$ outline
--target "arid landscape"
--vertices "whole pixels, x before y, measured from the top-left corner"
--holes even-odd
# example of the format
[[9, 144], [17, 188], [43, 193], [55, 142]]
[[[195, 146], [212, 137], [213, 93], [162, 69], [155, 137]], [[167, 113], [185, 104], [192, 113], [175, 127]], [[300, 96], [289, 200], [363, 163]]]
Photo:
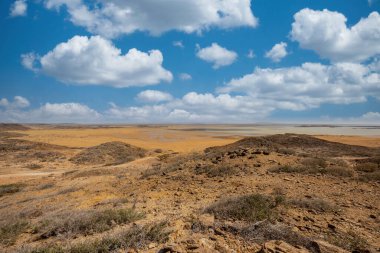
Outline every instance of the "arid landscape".
[[[380, 138], [375, 127], [365, 135], [365, 128], [350, 130], [352, 135], [331, 135], [328, 129], [307, 135], [305, 127], [291, 128], [301, 134], [277, 134], [281, 129], [277, 126], [276, 134], [264, 126], [256, 126], [250, 137], [246, 126], [148, 126], [23, 125], [13, 124], [1, 124], [0, 136], [0, 252], [215, 252], [380, 252]], [[244, 135], [235, 129], [243, 129]]]

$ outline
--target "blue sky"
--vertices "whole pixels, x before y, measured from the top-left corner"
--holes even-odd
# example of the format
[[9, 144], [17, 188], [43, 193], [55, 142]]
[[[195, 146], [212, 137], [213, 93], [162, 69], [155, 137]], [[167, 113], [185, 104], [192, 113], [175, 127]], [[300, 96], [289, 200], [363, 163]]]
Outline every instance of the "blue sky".
[[2, 33], [0, 45], [0, 122], [88, 123], [253, 123], [257, 122], [380, 123], [380, 1], [354, 0], [252, 0], [197, 0], [193, 1], [179, 0], [156, 1], [152, 0], [131, 1], [47, 0], [5, 0], [0, 2], [0, 29]]

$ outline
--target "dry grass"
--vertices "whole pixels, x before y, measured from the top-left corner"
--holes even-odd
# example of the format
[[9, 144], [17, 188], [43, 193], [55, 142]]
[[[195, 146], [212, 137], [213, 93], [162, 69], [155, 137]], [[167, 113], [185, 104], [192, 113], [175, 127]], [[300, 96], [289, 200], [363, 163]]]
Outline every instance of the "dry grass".
[[236, 175], [239, 171], [237, 168], [233, 167], [230, 165], [206, 165], [199, 167], [195, 168], [195, 174], [199, 175], [200, 174], [205, 174], [209, 177], [211, 178], [214, 177], [222, 177]]
[[23, 233], [29, 227], [29, 223], [25, 220], [21, 219], [8, 219], [7, 221], [0, 223], [0, 244], [5, 246], [9, 246], [13, 245], [16, 241], [19, 235]]
[[130, 229], [120, 232], [111, 234], [107, 234], [97, 239], [83, 240], [79, 243], [64, 245], [47, 245], [44, 247], [28, 249], [23, 248], [22, 253], [92, 253], [97, 252], [101, 253], [116, 252], [125, 252], [122, 250], [132, 249], [144, 249], [151, 243], [163, 243], [167, 241], [170, 233], [167, 230], [167, 226], [165, 222], [154, 224], [139, 227], [141, 226], [135, 226]]
[[93, 210], [67, 213], [44, 220], [34, 228], [34, 233], [40, 234], [39, 238], [43, 239], [60, 235], [72, 236], [79, 235], [89, 235], [106, 231], [119, 224], [126, 224], [135, 221], [144, 217], [144, 214], [131, 209], [107, 209], [103, 210]]
[[306, 198], [302, 199], [298, 199], [288, 200], [287, 203], [289, 205], [305, 209], [313, 210], [319, 212], [334, 212], [338, 210], [337, 207], [329, 202], [322, 199], [309, 199]]
[[292, 231], [290, 227], [284, 224], [280, 223], [271, 223], [267, 221], [266, 222], [262, 222], [250, 225], [242, 229], [239, 233], [244, 239], [258, 243], [263, 243], [270, 240], [279, 240], [284, 241], [294, 246], [302, 246], [308, 249], [312, 252], [318, 252], [313, 246], [311, 239], [301, 235], [296, 232]]
[[380, 171], [374, 171], [376, 172], [368, 173], [364, 174], [359, 177], [359, 180], [365, 182], [376, 181], [380, 181]]
[[274, 209], [276, 206], [275, 200], [271, 197], [263, 195], [257, 194], [252, 194], [254, 195], [249, 195], [238, 197], [222, 200], [218, 202], [207, 208], [206, 208], [205, 212], [214, 214], [216, 218], [228, 220], [228, 219], [235, 220], [240, 220], [250, 222], [254, 222], [263, 220], [267, 219], [271, 219], [275, 217], [276, 213]]
[[375, 163], [367, 162], [368, 163], [357, 164], [355, 168], [357, 170], [362, 172], [366, 172], [369, 173], [374, 172], [379, 170], [380, 171], [379, 165]]
[[303, 174], [314, 175], [318, 174], [334, 176], [339, 177], [352, 177], [354, 176], [354, 172], [353, 170], [349, 168], [336, 165], [328, 167], [321, 167], [317, 166], [313, 167], [309, 167], [304, 165], [297, 165], [293, 166], [287, 165], [283, 165], [285, 166], [277, 166], [269, 169], [268, 171], [274, 173], [294, 173]]
[[21, 191], [25, 186], [25, 184], [17, 183], [15, 184], [0, 185], [0, 197], [2, 197], [6, 195], [16, 193]]

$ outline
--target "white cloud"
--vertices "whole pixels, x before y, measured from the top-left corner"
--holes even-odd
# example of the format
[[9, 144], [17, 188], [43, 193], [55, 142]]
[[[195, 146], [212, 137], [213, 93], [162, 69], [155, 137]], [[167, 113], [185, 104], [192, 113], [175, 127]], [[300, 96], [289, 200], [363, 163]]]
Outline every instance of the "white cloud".
[[283, 58], [287, 56], [288, 53], [286, 49], [287, 45], [287, 43], [281, 42], [277, 44], [273, 46], [273, 47], [270, 51], [266, 52], [265, 56], [266, 58], [270, 58], [273, 62], [280, 62]]
[[364, 114], [363, 114], [361, 118], [367, 122], [375, 122], [380, 123], [380, 112], [368, 112]]
[[26, 0], [17, 0], [11, 5], [10, 12], [10, 16], [12, 17], [21, 16], [25, 16], [27, 13], [27, 5]]
[[248, 51], [247, 58], [252, 59], [256, 57], [253, 50], [251, 49]]
[[[53, 77], [63, 82], [72, 84], [85, 85], [103, 85], [121, 88], [123, 87], [151, 85], [160, 83], [161, 81], [170, 82], [173, 78], [171, 73], [162, 67], [163, 59], [162, 53], [158, 50], [152, 50], [147, 53], [138, 50], [134, 48], [129, 50], [127, 54], [123, 55], [120, 49], [116, 48], [110, 41], [98, 36], [87, 37], [85, 36], [76, 36], [66, 42], [58, 44], [54, 49], [40, 58], [36, 58], [34, 54], [26, 54], [22, 56], [22, 62], [25, 67]], [[36, 62], [41, 65], [40, 69], [35, 68]]]
[[187, 80], [191, 80], [192, 78], [192, 76], [190, 74], [186, 73], [180, 73], [179, 76], [180, 79], [186, 81]]
[[190, 1], [186, 0], [169, 0], [163, 1], [147, 0], [131, 1], [109, 0], [100, 0], [95, 3], [78, 0], [44, 0], [45, 6], [50, 9], [58, 9], [65, 4], [72, 23], [79, 26], [85, 27], [89, 32], [101, 35], [107, 37], [115, 37], [124, 34], [128, 34], [138, 31], [147, 31], [153, 35], [157, 35], [172, 30], [178, 30], [186, 33], [201, 32], [214, 27], [225, 29], [244, 26], [255, 27], [258, 22], [251, 10], [251, 0], [194, 0]]
[[304, 110], [310, 108], [315, 108], [325, 103], [340, 104], [347, 104], [365, 102], [367, 96], [373, 96], [380, 100], [380, 74], [371, 70], [368, 66], [352, 63], [341, 63], [333, 65], [324, 65], [317, 63], [305, 63], [298, 67], [267, 69], [256, 68], [254, 72], [237, 79], [233, 79], [224, 87], [218, 90], [223, 93], [238, 92], [242, 92], [255, 99], [268, 101], [272, 101], [273, 105], [278, 109], [299, 110]]
[[30, 102], [25, 98], [21, 96], [15, 96], [12, 102], [8, 100], [9, 99], [3, 98], [0, 100], [0, 107], [3, 107], [7, 109], [12, 110], [21, 108], [25, 108], [30, 106]]
[[299, 42], [300, 46], [305, 49], [311, 49], [318, 53], [321, 57], [329, 59], [335, 62], [344, 61], [360, 62], [380, 54], [380, 16], [378, 12], [373, 12], [366, 18], [361, 19], [359, 22], [351, 27], [347, 27], [346, 23], [347, 19], [343, 14], [327, 10], [319, 11], [308, 9], [303, 9], [294, 15], [295, 22], [292, 24], [291, 37], [294, 41]]
[[25, 98], [19, 96], [15, 96], [13, 103], [4, 98], [0, 100], [0, 121], [5, 122], [37, 123], [94, 123], [99, 122], [103, 119], [101, 114], [85, 105], [78, 103], [47, 103], [35, 109], [28, 108], [30, 105], [29, 101]]
[[227, 49], [220, 46], [216, 43], [211, 43], [213, 44], [209, 47], [203, 48], [199, 48], [197, 53], [197, 57], [207, 62], [209, 62], [213, 64], [213, 69], [217, 69], [221, 67], [230, 65], [235, 62], [238, 56], [236, 52], [228, 50]]
[[37, 71], [38, 70], [36, 66], [35, 65], [36, 62], [38, 61], [39, 57], [38, 55], [32, 52], [33, 53], [22, 54], [21, 57], [21, 63], [25, 68], [33, 71]]
[[183, 41], [173, 41], [172, 45], [173, 43], [173, 46], [181, 48], [184, 48], [184, 46], [182, 42]]
[[168, 93], [155, 90], [146, 90], [141, 92], [137, 95], [137, 99], [142, 102], [154, 103], [166, 101], [169, 101], [173, 99], [173, 97]]

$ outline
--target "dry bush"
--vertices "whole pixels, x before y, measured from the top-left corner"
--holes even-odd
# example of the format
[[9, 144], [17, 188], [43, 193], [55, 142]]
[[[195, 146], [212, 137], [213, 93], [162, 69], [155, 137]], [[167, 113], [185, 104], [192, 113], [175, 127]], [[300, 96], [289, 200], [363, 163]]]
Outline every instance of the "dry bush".
[[287, 165], [283, 166], [277, 166], [273, 167], [268, 170], [269, 172], [278, 173], [291, 173], [306, 174], [310, 175], [321, 174], [334, 176], [339, 177], [350, 177], [354, 176], [354, 171], [351, 169], [346, 167], [338, 166], [334, 166], [323, 168], [325, 167], [315, 166], [296, 165], [294, 166]]
[[144, 217], [145, 214], [137, 212], [132, 209], [107, 209], [103, 210], [94, 210], [66, 213], [43, 221], [34, 228], [34, 232], [40, 234], [39, 238], [42, 239], [53, 237], [63, 234], [68, 236], [81, 235], [88, 235], [106, 231], [119, 224], [126, 224], [135, 221]]
[[123, 252], [122, 250], [132, 249], [130, 248], [139, 249], [144, 249], [151, 243], [165, 243], [168, 239], [169, 233], [167, 230], [167, 226], [166, 222], [159, 223], [142, 226], [135, 226], [129, 229], [117, 233], [107, 234], [97, 239], [89, 240], [88, 239], [78, 243], [65, 245], [47, 245], [43, 247], [28, 249], [24, 249], [22, 253], [92, 253], [97, 252], [101, 253], [116, 252]]
[[39, 164], [31, 163], [33, 164], [29, 164], [26, 166], [25, 167], [32, 170], [37, 170], [43, 168], [43, 166]]
[[380, 181], [380, 171], [374, 171], [376, 172], [366, 173], [364, 174], [359, 177], [359, 180], [365, 182], [376, 181]]
[[14, 184], [0, 185], [0, 197], [2, 197], [6, 195], [16, 193], [21, 191], [26, 185], [21, 183], [16, 183]]
[[318, 251], [314, 248], [311, 240], [301, 235], [296, 232], [292, 231], [290, 227], [284, 224], [280, 223], [275, 223], [275, 224], [265, 221], [266, 222], [261, 222], [245, 227], [239, 231], [239, 235], [248, 240], [253, 241], [257, 243], [263, 243], [270, 240], [279, 240], [284, 241], [294, 246], [302, 246], [308, 249], [312, 252], [316, 252]]
[[327, 241], [331, 242], [330, 243], [350, 251], [351, 252], [374, 252], [369, 250], [368, 249], [369, 245], [367, 241], [356, 233], [351, 230], [347, 232], [337, 233], [332, 233], [327, 236]]
[[329, 202], [322, 199], [309, 199], [303, 198], [305, 199], [296, 199], [288, 200], [287, 203], [289, 205], [301, 208], [306, 209], [314, 210], [318, 212], [333, 212], [337, 211], [337, 207]]
[[322, 172], [322, 174], [326, 174], [338, 177], [353, 177], [354, 175], [354, 171], [351, 169], [346, 167], [338, 166], [334, 166], [326, 168], [326, 170]]
[[379, 165], [375, 163], [367, 162], [368, 163], [357, 164], [355, 167], [355, 169], [358, 171], [365, 172], [369, 173], [367, 172], [374, 172], [380, 170]]
[[111, 170], [105, 169], [96, 169], [94, 170], [86, 170], [80, 171], [74, 174], [72, 178], [92, 177], [99, 176], [107, 175], [111, 175], [115, 173]]
[[226, 219], [241, 220], [250, 222], [254, 222], [263, 220], [267, 219], [271, 219], [275, 217], [276, 213], [274, 209], [276, 206], [275, 200], [272, 197], [258, 194], [249, 195], [226, 199], [220, 201], [205, 209], [205, 212], [214, 214], [216, 218], [221, 219]]
[[5, 246], [9, 246], [13, 245], [16, 241], [19, 235], [23, 233], [29, 227], [29, 223], [25, 220], [17, 218], [15, 219], [7, 219], [7, 221], [1, 222], [0, 225], [0, 244]]
[[200, 174], [205, 174], [209, 177], [220, 177], [231, 176], [236, 174], [240, 171], [238, 169], [229, 165], [206, 165], [199, 167], [195, 168], [195, 174], [199, 175]]
[[325, 159], [321, 158], [306, 158], [301, 161], [301, 163], [302, 165], [308, 168], [325, 168], [327, 167], [327, 163]]
[[43, 184], [37, 187], [37, 190], [43, 190], [52, 188], [56, 185], [53, 183], [47, 183]]

